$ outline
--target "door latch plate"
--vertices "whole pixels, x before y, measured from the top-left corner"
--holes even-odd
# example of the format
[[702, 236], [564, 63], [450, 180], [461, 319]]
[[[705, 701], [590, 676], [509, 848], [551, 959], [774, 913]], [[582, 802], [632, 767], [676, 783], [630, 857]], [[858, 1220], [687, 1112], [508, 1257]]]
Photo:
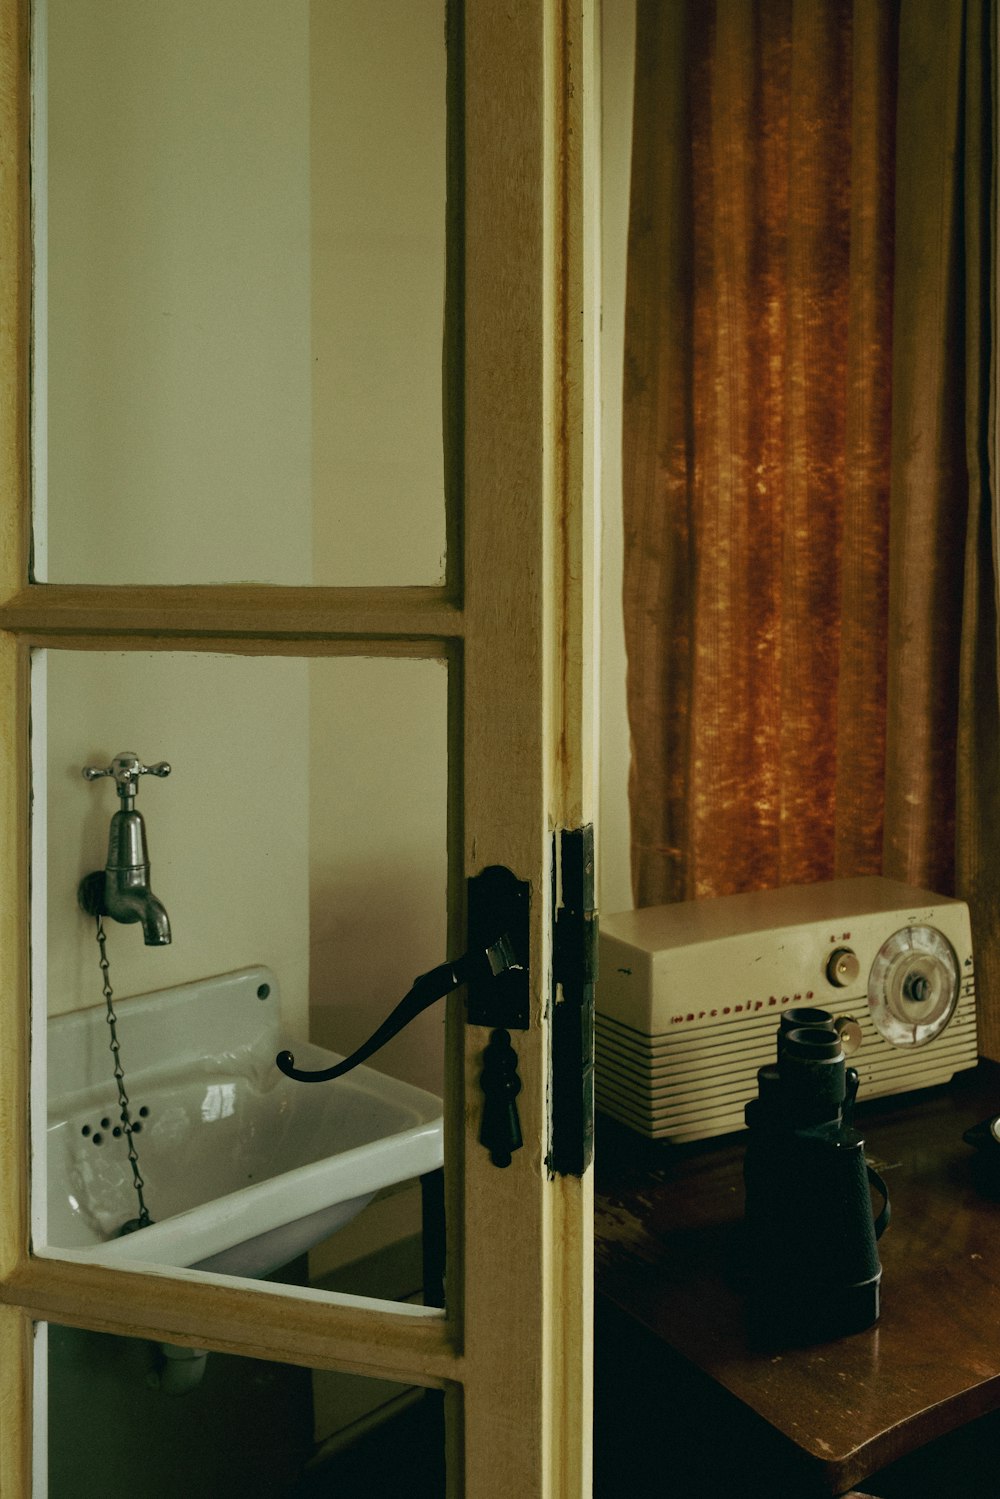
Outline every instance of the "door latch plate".
[[504, 866], [490, 866], [468, 881], [468, 951], [489, 951], [495, 948], [500, 938], [507, 937], [506, 950], [513, 955], [513, 964], [497, 974], [486, 965], [469, 977], [467, 987], [467, 1015], [468, 1023], [493, 1029], [526, 1030], [529, 1024], [530, 1000], [528, 959], [529, 951], [529, 886]]

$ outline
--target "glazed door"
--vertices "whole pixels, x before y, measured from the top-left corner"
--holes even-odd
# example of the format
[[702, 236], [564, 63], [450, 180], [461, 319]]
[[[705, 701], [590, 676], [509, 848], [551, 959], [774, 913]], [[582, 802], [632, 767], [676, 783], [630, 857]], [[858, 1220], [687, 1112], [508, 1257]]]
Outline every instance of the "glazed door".
[[[574, 1499], [589, 1491], [592, 1182], [585, 1162], [562, 1172], [552, 1158], [553, 1009], [564, 1000], [551, 972], [557, 831], [592, 821], [593, 529], [592, 24], [589, 4], [449, 5], [442, 77], [448, 109], [441, 213], [447, 226], [442, 447], [439, 526], [409, 503], [411, 437], [402, 429], [387, 452], [364, 424], [392, 393], [360, 384], [346, 395], [328, 375], [328, 333], [364, 310], [322, 301], [315, 269], [367, 195], [333, 215], [314, 195], [333, 131], [317, 61], [338, 8], [319, 0], [283, 7], [174, 0], [152, 19], [181, 35], [183, 68], [162, 90], [210, 88], [224, 102], [198, 140], [164, 137], [182, 197], [233, 132], [249, 131], [252, 171], [223, 174], [240, 227], [184, 229], [146, 200], [124, 216], [83, 178], [98, 111], [58, 125], [44, 104], [108, 10], [73, 0], [2, 0], [0, 413], [3, 473], [0, 992], [0, 1496], [32, 1493], [33, 1328], [46, 1323], [444, 1390], [449, 1494], [481, 1499], [512, 1493]], [[162, 1264], [119, 1266], [41, 1241], [29, 1121], [34, 1110], [37, 1163], [46, 1099], [43, 1053], [47, 996], [37, 951], [50, 841], [38, 840], [38, 785], [32, 824], [32, 758], [47, 733], [38, 681], [99, 659], [113, 717], [117, 681], [149, 660], [200, 664], [236, 679], [246, 663], [294, 663], [306, 673], [331, 662], [437, 663], [444, 676], [449, 957], [465, 948], [467, 883], [494, 865], [508, 869], [526, 892], [528, 1017], [510, 1032], [517, 1056], [521, 1147], [500, 1167], [480, 1142], [482, 1054], [499, 1019], [471, 1023], [462, 991], [448, 998], [445, 1064], [446, 1307], [399, 1306]], [[58, 236], [46, 216], [62, 192], [129, 271], [145, 245], [171, 245], [179, 285], [210, 260], [220, 278], [183, 335], [196, 346], [191, 375], [157, 362], [150, 404], [124, 360], [106, 373], [119, 407], [89, 407], [90, 389], [58, 363], [121, 323], [123, 340], [170, 319], [175, 303], [149, 308], [136, 290], [106, 298], [59, 343], [73, 265], [48, 259]], [[228, 301], [245, 320], [235, 422], [243, 435], [231, 460], [218, 458], [219, 424], [202, 421], [191, 390], [217, 355], [210, 319]], [[351, 463], [326, 490], [314, 482], [321, 448], [336, 428], [356, 465], [379, 464], [390, 501], [382, 518], [353, 501]], [[125, 12], [125, 28], [101, 54], [104, 102], [157, 51]], [[350, 40], [340, 37], [342, 111], [373, 129], [397, 94], [350, 96]], [[380, 536], [411, 526], [413, 570], [379, 575]], [[258, 230], [275, 300], [265, 316], [241, 256]], [[307, 569], [335, 520], [355, 571]], [[89, 484], [108, 529], [96, 575], [80, 507]], [[400, 223], [376, 223], [348, 252], [363, 264], [376, 244], [404, 244]], [[299, 58], [311, 70], [308, 108], [296, 115], [298, 92], [268, 93]], [[138, 459], [115, 493], [101, 478], [104, 454], [131, 445]], [[144, 84], [145, 111], [130, 117], [138, 154], [157, 133], [155, 92]], [[299, 270], [284, 251], [298, 212], [313, 262]], [[309, 405], [312, 476], [305, 477], [295, 428]], [[295, 743], [295, 724], [276, 698], [258, 706]], [[176, 458], [158, 500], [143, 465]], [[170, 402], [188, 414], [176, 454], [164, 414]], [[421, 310], [389, 283], [371, 296], [399, 299], [398, 324]], [[356, 20], [386, 26], [394, 7], [364, 2]], [[49, 434], [55, 421], [75, 433], [71, 464]], [[257, 104], [245, 113], [231, 87], [242, 68]], [[223, 779], [239, 759], [221, 752], [201, 773]], [[299, 342], [287, 336], [301, 310], [295, 277], [311, 312]], [[308, 546], [285, 548], [302, 503]], [[268, 241], [262, 203], [273, 190], [277, 239]], [[211, 880], [202, 849], [192, 853], [191, 880]], [[60, 5], [66, 29], [62, 49], [47, 46]], [[409, 781], [404, 745], [397, 774], [417, 801], [423, 788]], [[160, 825], [170, 822], [167, 782], [153, 812]], [[169, 745], [134, 744], [149, 760], [172, 754]], [[398, 120], [400, 150], [422, 122]], [[428, 10], [403, 0], [398, 25]], [[255, 17], [265, 33], [245, 44]]]

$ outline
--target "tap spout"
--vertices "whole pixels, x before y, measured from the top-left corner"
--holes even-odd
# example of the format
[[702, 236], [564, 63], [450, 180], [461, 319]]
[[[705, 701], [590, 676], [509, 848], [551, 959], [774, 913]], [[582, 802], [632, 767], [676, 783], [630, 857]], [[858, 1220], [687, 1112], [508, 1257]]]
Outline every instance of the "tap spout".
[[123, 924], [142, 923], [145, 945], [168, 945], [171, 941], [170, 923], [166, 908], [150, 889], [150, 867], [142, 814], [131, 808], [116, 812], [111, 821], [106, 868], [87, 877], [80, 886], [79, 898], [81, 906], [91, 915], [105, 915]]
[[105, 909], [103, 913], [124, 924], [141, 922], [145, 946], [169, 945], [172, 939], [169, 918], [163, 903], [148, 889], [148, 884], [144, 887], [123, 886], [109, 872], [105, 872], [104, 905]]

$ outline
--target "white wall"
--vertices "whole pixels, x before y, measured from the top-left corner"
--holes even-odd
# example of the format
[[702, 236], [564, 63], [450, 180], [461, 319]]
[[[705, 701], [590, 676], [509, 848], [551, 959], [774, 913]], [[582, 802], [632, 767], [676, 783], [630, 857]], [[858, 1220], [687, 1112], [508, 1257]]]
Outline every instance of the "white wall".
[[50, 107], [36, 142], [37, 222], [46, 228], [37, 308], [52, 331], [34, 371], [48, 398], [48, 523], [37, 530], [36, 577], [69, 582], [439, 583], [443, 575], [445, 539], [441, 397], [445, 267], [445, 42], [442, 0], [281, 0], [177, 0], [150, 6], [110, 6], [103, 0], [41, 0], [38, 27], [45, 37]]
[[[36, 517], [36, 578], [77, 583], [435, 584], [444, 574], [445, 519], [442, 438], [446, 56], [443, 0], [199, 0], [124, 6], [100, 0], [36, 0], [52, 106], [36, 143], [37, 222], [46, 236], [39, 255], [36, 435], [42, 506]], [[80, 876], [103, 865], [115, 794], [108, 782], [86, 783], [80, 769], [127, 748], [174, 765], [170, 779], [142, 783], [138, 804], [147, 821], [154, 889], [172, 917], [173, 945], [147, 950], [138, 928], [106, 924], [116, 998], [261, 961], [277, 970], [290, 1027], [342, 1052], [362, 1042], [416, 976], [446, 958], [447, 680], [443, 663], [414, 660], [273, 660], [156, 652], [47, 653], [44, 698], [48, 727], [45, 780], [49, 1013], [102, 1003], [94, 925], [75, 904]], [[384, 1070], [436, 1091], [442, 1086], [443, 1006], [435, 1006], [379, 1057]], [[346, 1245], [316, 1256], [315, 1272], [419, 1229], [419, 1194], [400, 1193], [360, 1219]]]
[[[447, 952], [447, 676], [444, 664], [438, 661], [342, 658], [311, 663], [310, 962], [312, 1039], [346, 1054], [360, 1044], [409, 988], [415, 977], [455, 955]], [[443, 1004], [435, 1004], [381, 1051], [373, 1064], [393, 1075], [440, 1094], [443, 1083]]]
[[[311, 100], [313, 429], [313, 581], [320, 584], [436, 584], [443, 578], [445, 534], [442, 377], [445, 265], [446, 52], [443, 0], [356, 0], [311, 6]], [[344, 1053], [362, 1042], [418, 975], [446, 959], [446, 674], [442, 662], [342, 658], [311, 666], [311, 983], [313, 1039]], [[438, 1093], [443, 1083], [443, 1006], [436, 1006], [379, 1054], [378, 1067]]]
[[[50, 93], [37, 160], [48, 338], [40, 352], [39, 440], [47, 435], [48, 506], [35, 525], [41, 577], [76, 582], [435, 583], [443, 576], [444, 518], [441, 419], [445, 185], [445, 38], [442, 0], [358, 0], [354, 3], [171, 0], [167, 6], [109, 7], [101, 0], [45, 0], [39, 15]], [[50, 1011], [99, 1002], [89, 927], [74, 905], [78, 876], [101, 864], [115, 794], [82, 781], [80, 766], [127, 748], [175, 764], [172, 780], [145, 784], [138, 804], [149, 822], [155, 889], [168, 891], [176, 938], [168, 951], [144, 950], [136, 928], [109, 932], [118, 993], [125, 995], [246, 962], [282, 960], [279, 975], [296, 1025], [303, 1025], [311, 962], [316, 1039], [343, 1051], [360, 1042], [417, 973], [445, 958], [445, 668], [425, 661], [266, 661], [79, 653], [50, 660]], [[441, 1086], [441, 1017], [431, 1014], [384, 1056], [385, 1067], [435, 1090]], [[229, 767], [207, 800], [204, 764], [212, 753]], [[227, 877], [203, 910], [215, 859]], [[261, 915], [261, 858], [275, 893]]]
[[[49, 102], [36, 148], [42, 271], [37, 288], [47, 339], [36, 351], [37, 432], [48, 476], [35, 536], [37, 573], [54, 581], [159, 584], [249, 578], [291, 583], [311, 577], [309, 46], [308, 0], [275, 7], [266, 0], [172, 0], [168, 6], [108, 6], [101, 0], [46, 0], [37, 13], [38, 46], [45, 55]], [[146, 949], [138, 928], [108, 925], [113, 984], [119, 998], [260, 961], [276, 967], [292, 1029], [305, 1033], [308, 1001], [308, 670], [305, 662], [157, 653], [49, 653], [47, 660], [48, 1005], [50, 1014], [102, 1002], [92, 924], [75, 905], [78, 878], [103, 864], [115, 795], [103, 781], [89, 786], [79, 771], [124, 749], [174, 764], [170, 780], [144, 782], [138, 804], [148, 822], [154, 890], [166, 903], [174, 931], [169, 949]]]
[[66, 582], [190, 583], [251, 580], [301, 584], [311, 579], [311, 348], [309, 0], [170, 0], [170, 4], [110, 5], [104, 0], [45, 0], [37, 24], [47, 39], [47, 151], [35, 149], [45, 194], [48, 281], [38, 289], [47, 306], [49, 338], [34, 371], [48, 397], [48, 523], [36, 540], [36, 576]]
[[139, 926], [106, 922], [112, 986], [120, 998], [262, 962], [279, 975], [284, 1016], [296, 1034], [306, 1035], [308, 988], [308, 666], [304, 661], [159, 652], [45, 652], [47, 728], [46, 796], [34, 809], [47, 820], [48, 1004], [50, 1015], [103, 1003], [94, 921], [77, 907], [79, 879], [105, 864], [109, 821], [120, 804], [111, 779], [88, 783], [81, 774], [84, 764], [106, 765], [120, 750], [134, 750], [148, 763], [166, 759], [174, 767], [168, 779], [142, 778], [137, 804], [146, 821], [153, 891], [167, 907], [174, 939], [169, 947], [146, 948]]
[[602, 578], [600, 836], [600, 908], [605, 914], [632, 908], [629, 844], [628, 775], [631, 750], [625, 700], [626, 662], [622, 613], [622, 384], [626, 258], [632, 122], [633, 73], [635, 38], [635, 0], [602, 0], [602, 496]]
[[436, 584], [443, 580], [445, 541], [444, 470], [442, 439], [442, 353], [445, 277], [445, 100], [446, 60], [443, 0], [329, 0], [311, 5], [312, 348], [313, 352], [314, 533], [313, 582], [324, 584]]

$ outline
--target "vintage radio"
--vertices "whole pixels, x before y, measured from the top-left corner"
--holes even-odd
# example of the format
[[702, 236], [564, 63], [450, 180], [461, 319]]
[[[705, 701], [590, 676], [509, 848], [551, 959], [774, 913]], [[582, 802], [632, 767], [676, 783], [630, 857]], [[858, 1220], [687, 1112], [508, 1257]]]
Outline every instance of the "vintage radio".
[[598, 1108], [646, 1136], [680, 1143], [742, 1128], [744, 1105], [755, 1095], [757, 1069], [773, 1060], [776, 1026], [783, 1009], [813, 1005], [860, 1026], [860, 1045], [849, 1059], [860, 1074], [860, 1099], [942, 1083], [977, 1061], [974, 977], [969, 914], [965, 903], [882, 878], [865, 877], [673, 904], [602, 917], [596, 1027], [596, 1098]]

